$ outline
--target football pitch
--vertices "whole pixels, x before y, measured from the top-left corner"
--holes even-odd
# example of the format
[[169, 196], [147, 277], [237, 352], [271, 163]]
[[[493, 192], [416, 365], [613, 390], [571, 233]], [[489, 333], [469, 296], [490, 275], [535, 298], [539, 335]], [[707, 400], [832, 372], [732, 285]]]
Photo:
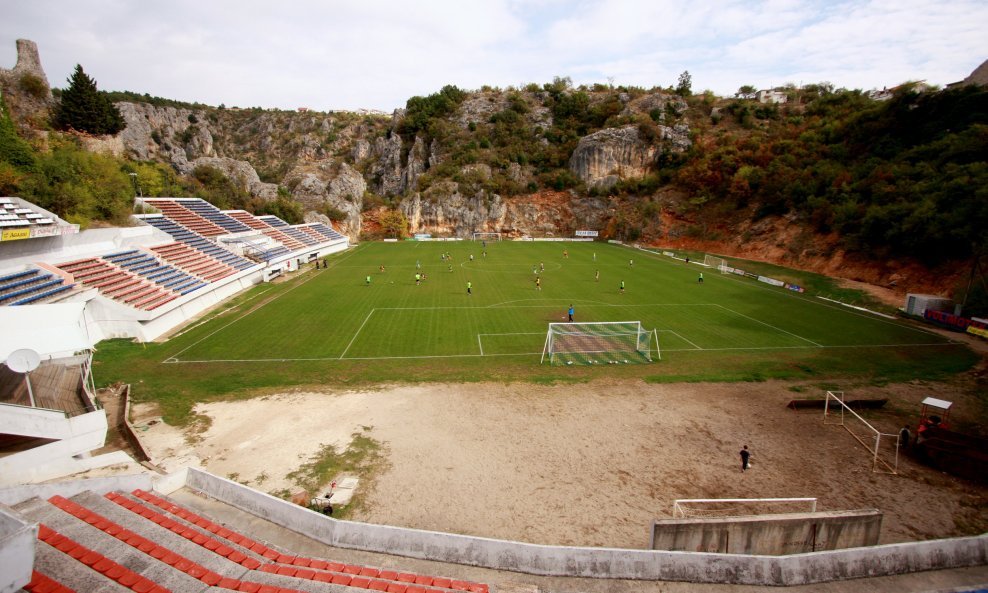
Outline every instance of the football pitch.
[[194, 339], [175, 340], [176, 346], [162, 361], [172, 363], [381, 360], [451, 358], [484, 358], [495, 364], [499, 358], [512, 357], [539, 364], [549, 323], [566, 321], [570, 305], [578, 322], [640, 321], [645, 330], [656, 330], [663, 360], [750, 351], [802, 351], [843, 350], [853, 357], [855, 349], [896, 348], [942, 349], [951, 343], [938, 335], [903, 323], [852, 310], [786, 290], [640, 250], [598, 243], [488, 242], [485, 250], [480, 242], [430, 242], [368, 243], [330, 258], [330, 268], [311, 271], [285, 284], [259, 286], [234, 310], [196, 329]]
[[[230, 299], [160, 342], [138, 344], [125, 339], [100, 342], [93, 367], [98, 384], [130, 383], [137, 401], [157, 401], [167, 422], [182, 425], [197, 402], [253, 396], [275, 390], [377, 385], [395, 382], [497, 382], [572, 383], [615, 378], [660, 382], [805, 380], [822, 389], [841, 389], [849, 383], [938, 379], [969, 369], [978, 358], [967, 348], [917, 326], [849, 309], [814, 297], [628, 247], [597, 243], [504, 242], [487, 243], [461, 242], [366, 243], [328, 258], [329, 268], [307, 269], [280, 282], [260, 284]], [[644, 364], [540, 365], [549, 323], [565, 321], [571, 304], [576, 322], [639, 321], [645, 331], [655, 330], [662, 356]], [[426, 277], [416, 284], [416, 272]]]

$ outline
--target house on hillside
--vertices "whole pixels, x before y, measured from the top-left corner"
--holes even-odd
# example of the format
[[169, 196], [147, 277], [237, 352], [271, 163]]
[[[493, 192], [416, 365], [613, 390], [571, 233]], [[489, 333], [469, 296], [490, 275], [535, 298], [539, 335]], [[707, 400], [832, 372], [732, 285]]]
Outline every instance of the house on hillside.
[[757, 92], [756, 97], [759, 103], [768, 104], [785, 104], [788, 100], [788, 95], [783, 90], [775, 89], [770, 89], [768, 90], [761, 90]]

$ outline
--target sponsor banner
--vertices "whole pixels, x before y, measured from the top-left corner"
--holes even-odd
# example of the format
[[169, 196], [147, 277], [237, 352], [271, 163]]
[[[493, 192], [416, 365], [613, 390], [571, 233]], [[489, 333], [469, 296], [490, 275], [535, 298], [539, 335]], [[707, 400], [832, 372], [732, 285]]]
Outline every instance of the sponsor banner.
[[983, 337], [988, 338], [988, 329], [982, 328], [977, 327], [972, 325], [967, 328], [967, 333]]
[[21, 229], [6, 229], [2, 231], [2, 235], [0, 235], [0, 240], [5, 241], [21, 240], [30, 238], [31, 234], [30, 228], [23, 228]]
[[47, 226], [38, 226], [31, 229], [31, 238], [40, 237], [44, 237], [57, 236], [61, 235], [61, 230], [56, 225], [51, 225]]
[[759, 281], [768, 284], [781, 287], [785, 285], [785, 283], [779, 280], [763, 276], [758, 276], [757, 279]]
[[676, 257], [675, 253], [667, 251], [663, 251], [662, 254], [668, 257]]
[[744, 270], [737, 268], [735, 268], [732, 270], [734, 274], [742, 276], [745, 276], [746, 274]]
[[744, 272], [743, 275], [748, 278], [756, 279], [756, 281], [759, 277], [759, 275], [752, 273]]
[[619, 240], [608, 240], [608, 243], [613, 244], [623, 244], [623, 242]]
[[590, 230], [578, 230], [574, 232], [576, 237], [598, 237], [598, 231]]
[[424, 240], [429, 239], [431, 238], [431, 234], [425, 233], [417, 233], [413, 237], [417, 240]]
[[76, 234], [79, 233], [80, 226], [76, 224], [71, 225], [66, 225], [59, 227], [62, 235]]
[[735, 268], [727, 266], [724, 266], [723, 268], [723, 272], [726, 273], [735, 273]]
[[797, 285], [787, 284], [784, 286], [789, 290], [800, 293], [804, 293], [805, 289]]
[[988, 328], [986, 324], [944, 312], [927, 309], [924, 312], [925, 319], [962, 331], [964, 331], [971, 327], [978, 329], [984, 329]]

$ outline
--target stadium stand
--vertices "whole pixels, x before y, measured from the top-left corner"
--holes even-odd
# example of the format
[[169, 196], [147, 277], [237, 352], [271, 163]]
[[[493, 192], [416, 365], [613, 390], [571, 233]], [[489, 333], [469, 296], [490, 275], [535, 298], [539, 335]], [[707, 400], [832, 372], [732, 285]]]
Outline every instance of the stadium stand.
[[77, 590], [136, 591], [140, 592], [228, 590], [243, 591], [324, 592], [354, 589], [400, 593], [490, 593], [488, 584], [381, 568], [299, 555], [234, 530], [163, 497], [138, 489], [129, 494], [112, 491], [102, 495], [87, 490], [67, 498], [58, 494], [46, 499], [34, 497], [12, 506], [16, 512], [39, 524], [32, 579], [27, 591], [50, 591], [53, 583]]
[[170, 274], [163, 282], [143, 278], [137, 273], [126, 270], [110, 260], [94, 257], [57, 264], [57, 268], [72, 275], [74, 279], [85, 286], [98, 289], [103, 296], [132, 307], [150, 311], [202, 286], [194, 286], [196, 280], [183, 274], [183, 279]]
[[249, 213], [243, 210], [228, 210], [223, 213], [255, 230], [261, 230], [271, 228], [269, 224]]
[[316, 223], [308, 226], [320, 233], [329, 240], [338, 240], [345, 239], [344, 235], [343, 235], [334, 229], [322, 223]]
[[72, 289], [74, 284], [65, 283], [63, 278], [54, 274], [42, 271], [36, 268], [31, 269], [6, 275], [0, 278], [0, 305], [17, 305], [36, 304], [49, 301]]
[[0, 229], [5, 228], [22, 228], [29, 227], [33, 225], [53, 225], [57, 222], [52, 218], [33, 209], [16, 203], [9, 197], [0, 197]]
[[168, 263], [189, 273], [194, 274], [210, 282], [214, 282], [235, 273], [236, 269], [216, 259], [181, 242], [175, 242], [150, 248]]
[[284, 227], [289, 226], [288, 223], [276, 216], [272, 215], [264, 215], [256, 217], [272, 227]]
[[161, 211], [162, 214], [172, 221], [193, 232], [205, 237], [212, 237], [229, 233], [222, 227], [179, 204], [177, 200], [166, 198], [145, 198], [144, 202]]
[[180, 205], [206, 219], [223, 228], [230, 233], [235, 233], [244, 232], [252, 230], [249, 226], [227, 215], [211, 204], [203, 200], [190, 198], [174, 200]]
[[137, 218], [167, 233], [177, 240], [226, 264], [237, 270], [244, 270], [257, 265], [257, 264], [241, 257], [221, 247], [169, 217], [162, 215], [138, 215]]

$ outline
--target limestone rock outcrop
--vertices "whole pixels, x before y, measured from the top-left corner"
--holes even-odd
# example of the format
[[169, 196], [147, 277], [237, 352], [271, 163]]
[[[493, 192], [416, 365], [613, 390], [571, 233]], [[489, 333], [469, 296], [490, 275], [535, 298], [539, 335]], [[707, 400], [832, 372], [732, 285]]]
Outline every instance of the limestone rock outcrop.
[[159, 107], [145, 103], [119, 102], [115, 104], [126, 122], [126, 127], [120, 134], [126, 153], [132, 158], [143, 161], [160, 159], [170, 163], [179, 173], [188, 174], [195, 167], [190, 162], [201, 157], [212, 157], [216, 156], [212, 134], [205, 122], [206, 117], [203, 112], [171, 107]]
[[16, 42], [17, 54], [17, 61], [12, 69], [0, 68], [0, 92], [5, 98], [5, 102], [15, 121], [25, 123], [21, 127], [23, 131], [28, 132], [45, 127], [48, 117], [48, 112], [53, 103], [50, 84], [41, 64], [40, 56], [36, 42], [19, 38]]
[[569, 162], [569, 169], [590, 188], [609, 188], [622, 179], [643, 177], [652, 170], [660, 153], [664, 150], [682, 151], [689, 146], [688, 129], [685, 125], [673, 128], [659, 125], [660, 137], [657, 141], [649, 141], [642, 137], [638, 125], [629, 125], [619, 128], [610, 128], [598, 131], [581, 138]]
[[302, 203], [307, 212], [323, 213], [327, 205], [344, 213], [346, 218], [339, 222], [342, 231], [354, 239], [359, 238], [364, 193], [367, 191], [367, 184], [360, 172], [345, 163], [337, 163], [328, 159], [323, 161], [298, 166], [286, 176], [285, 183], [295, 199]]
[[193, 170], [200, 166], [208, 166], [219, 170], [239, 187], [253, 196], [259, 197], [268, 200], [274, 200], [277, 196], [277, 184], [267, 183], [262, 182], [253, 166], [246, 161], [223, 157], [199, 157], [189, 163]]

